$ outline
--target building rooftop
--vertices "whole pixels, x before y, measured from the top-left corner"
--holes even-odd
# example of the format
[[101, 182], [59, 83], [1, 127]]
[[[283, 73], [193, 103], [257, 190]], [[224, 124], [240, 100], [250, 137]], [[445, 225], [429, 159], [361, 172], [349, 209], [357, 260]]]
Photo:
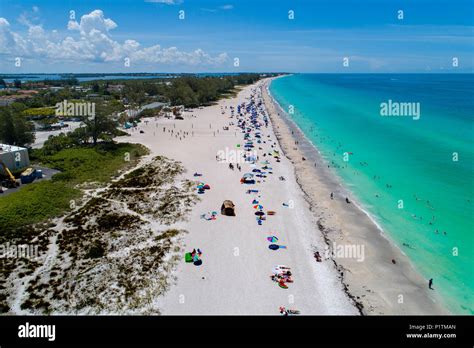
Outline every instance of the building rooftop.
[[0, 154], [14, 152], [24, 150], [26, 150], [26, 148], [10, 145], [4, 144], [0, 144]]

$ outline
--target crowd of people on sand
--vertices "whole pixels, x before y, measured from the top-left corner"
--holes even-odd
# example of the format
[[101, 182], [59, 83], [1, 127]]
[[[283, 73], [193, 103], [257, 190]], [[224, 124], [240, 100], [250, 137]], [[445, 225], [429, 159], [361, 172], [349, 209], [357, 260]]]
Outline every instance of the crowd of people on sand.
[[[261, 94], [260, 88], [254, 88], [249, 98], [235, 107], [221, 106], [221, 114], [225, 115], [230, 112], [229, 119], [235, 119], [229, 122], [229, 126], [236, 126], [243, 135], [245, 153], [243, 157], [245, 165], [248, 165], [250, 173], [243, 174], [245, 178], [252, 178], [252, 180], [240, 180], [244, 185], [260, 185], [265, 183], [268, 176], [273, 174], [273, 169], [270, 165], [271, 161], [280, 162], [280, 156], [277, 142], [271, 140], [271, 135], [264, 136], [264, 129], [270, 125]], [[264, 211], [264, 206], [260, 203], [262, 196], [259, 189], [248, 188], [245, 193], [252, 195], [251, 204], [255, 210], [255, 217], [258, 225], [261, 226], [268, 216], [273, 216], [277, 212], [270, 210]], [[289, 283], [293, 283], [293, 277], [290, 267], [279, 265], [273, 268], [271, 278], [280, 288], [287, 289]], [[202, 264], [200, 249], [194, 250], [185, 254], [185, 261], [194, 263], [197, 267]], [[167, 132], [171, 135], [183, 137], [189, 136], [188, 132], [163, 127], [163, 133]], [[271, 235], [269, 249], [273, 251], [286, 248], [286, 246], [275, 244], [277, 237]], [[212, 221], [217, 219], [217, 211], [201, 214], [201, 219]], [[298, 310], [281, 307], [278, 309], [282, 315], [300, 314]], [[211, 187], [207, 184], [201, 182], [197, 184], [198, 193], [202, 194]], [[241, 162], [227, 164], [230, 170], [242, 171]], [[256, 147], [263, 152], [264, 161], [260, 162], [260, 157], [252, 150]], [[202, 177], [202, 173], [194, 172], [193, 177]], [[216, 161], [221, 162], [225, 160], [216, 155]], [[278, 180], [286, 180], [281, 175]]]
[[[257, 224], [261, 226], [268, 216], [276, 215], [276, 211], [269, 211], [265, 212], [262, 203], [263, 197], [259, 189], [247, 188], [248, 185], [253, 186], [264, 185], [267, 179], [274, 171], [271, 165], [277, 165], [281, 160], [277, 142], [271, 138], [270, 134], [266, 135], [266, 128], [269, 127], [269, 118], [263, 101], [261, 88], [255, 88], [244, 102], [235, 107], [230, 107], [231, 117], [236, 119], [236, 124], [244, 138], [245, 143], [244, 147], [248, 152], [245, 156], [245, 162], [251, 169], [252, 173], [247, 173], [247, 178], [257, 179], [255, 180], [241, 180], [241, 183], [245, 185], [247, 194], [252, 194], [251, 204], [255, 210]], [[277, 265], [272, 270], [270, 279], [278, 285], [282, 289], [288, 289], [289, 285], [294, 282], [293, 275], [291, 268], [284, 265]], [[266, 237], [270, 243], [269, 249], [275, 251], [282, 249], [286, 249], [286, 246], [275, 244], [278, 239], [276, 236]], [[279, 310], [281, 315], [288, 315], [299, 314], [299, 310], [289, 309], [280, 306]], [[252, 155], [252, 150], [256, 147], [262, 152], [260, 156]], [[283, 176], [279, 176], [278, 180], [282, 181], [286, 180]], [[237, 164], [239, 171], [241, 170], [240, 164]], [[283, 202], [283, 206], [290, 206]], [[230, 170], [235, 168], [229, 166]], [[263, 161], [259, 160], [263, 157]]]

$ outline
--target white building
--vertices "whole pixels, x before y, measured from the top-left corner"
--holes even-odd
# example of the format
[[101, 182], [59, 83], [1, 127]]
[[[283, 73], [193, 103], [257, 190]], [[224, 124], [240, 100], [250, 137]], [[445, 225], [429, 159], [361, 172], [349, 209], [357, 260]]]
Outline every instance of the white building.
[[[25, 148], [9, 145], [4, 144], [0, 144], [0, 160], [4, 162], [7, 167], [12, 171], [15, 171], [22, 168], [29, 166], [30, 162], [28, 154], [28, 150]], [[0, 170], [4, 175], [3, 169], [0, 165]]]

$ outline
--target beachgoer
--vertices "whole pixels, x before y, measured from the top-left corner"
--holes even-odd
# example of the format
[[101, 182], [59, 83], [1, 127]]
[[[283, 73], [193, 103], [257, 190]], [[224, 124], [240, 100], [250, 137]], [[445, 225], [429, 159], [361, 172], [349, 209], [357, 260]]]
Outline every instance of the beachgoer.
[[346, 197], [345, 201], [346, 199], [346, 203], [348, 203], [349, 205], [350, 202], [348, 198]]
[[434, 290], [433, 286], [432, 288], [433, 283], [433, 279], [431, 278], [429, 281], [429, 289]]
[[320, 251], [316, 251], [314, 254], [315, 259], [316, 257], [317, 262], [321, 262], [322, 260], [321, 256], [319, 252]]
[[288, 313], [286, 309], [284, 308], [286, 307], [280, 307], [279, 310], [281, 315], [288, 316]]
[[330, 197], [332, 200], [334, 197], [334, 196], [333, 192], [331, 192]]

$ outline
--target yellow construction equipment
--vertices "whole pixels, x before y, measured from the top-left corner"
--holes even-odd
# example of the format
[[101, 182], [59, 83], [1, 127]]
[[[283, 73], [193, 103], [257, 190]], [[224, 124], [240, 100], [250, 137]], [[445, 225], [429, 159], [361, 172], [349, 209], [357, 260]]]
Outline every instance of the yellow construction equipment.
[[19, 184], [11, 172], [8, 168], [3, 161], [0, 160], [0, 166], [2, 166], [4, 170], [7, 175], [7, 180], [4, 182], [7, 188], [14, 188], [19, 186]]

